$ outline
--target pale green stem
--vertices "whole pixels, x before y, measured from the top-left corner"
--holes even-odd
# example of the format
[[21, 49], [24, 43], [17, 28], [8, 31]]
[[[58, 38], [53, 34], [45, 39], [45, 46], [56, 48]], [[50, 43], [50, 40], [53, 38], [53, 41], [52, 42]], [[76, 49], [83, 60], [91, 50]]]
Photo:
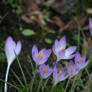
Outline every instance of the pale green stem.
[[36, 68], [33, 74], [33, 76], [31, 84], [30, 92], [32, 92], [32, 90], [34, 82], [36, 76], [37, 70], [37, 66], [36, 64]]
[[70, 82], [70, 77], [68, 80], [65, 88], [65, 92], [67, 91], [68, 86]]
[[49, 77], [44, 84], [44, 86], [42, 88], [42, 92], [44, 92], [44, 88], [45, 88], [49, 79]]
[[42, 77], [40, 81], [36, 92], [40, 92], [39, 91], [43, 78], [42, 80]]
[[74, 92], [73, 89], [75, 85], [76, 78], [74, 78], [71, 89], [71, 92]]
[[5, 81], [4, 92], [7, 92], [7, 85], [8, 77], [10, 66], [12, 64], [8, 64], [6, 72]]
[[50, 92], [55, 92], [53, 91], [55, 86], [54, 84], [53, 84]]
[[21, 65], [19, 61], [18, 56], [17, 58], [18, 64], [22, 74], [25, 84], [26, 86], [27, 84], [26, 77], [25, 76]]
[[87, 73], [89, 78], [90, 78], [90, 75], [87, 68], [85, 68], [85, 69]]

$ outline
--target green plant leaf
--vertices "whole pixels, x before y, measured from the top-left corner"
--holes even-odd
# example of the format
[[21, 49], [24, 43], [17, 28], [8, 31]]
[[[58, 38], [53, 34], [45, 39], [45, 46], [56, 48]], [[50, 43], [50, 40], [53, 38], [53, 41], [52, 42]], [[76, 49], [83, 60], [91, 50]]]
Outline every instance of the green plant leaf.
[[17, 15], [21, 14], [21, 9], [16, 9], [16, 13]]
[[53, 41], [49, 38], [45, 38], [45, 42], [48, 44], [51, 44], [52, 42]]
[[31, 36], [37, 34], [31, 29], [24, 29], [22, 33], [23, 35], [27, 36]]

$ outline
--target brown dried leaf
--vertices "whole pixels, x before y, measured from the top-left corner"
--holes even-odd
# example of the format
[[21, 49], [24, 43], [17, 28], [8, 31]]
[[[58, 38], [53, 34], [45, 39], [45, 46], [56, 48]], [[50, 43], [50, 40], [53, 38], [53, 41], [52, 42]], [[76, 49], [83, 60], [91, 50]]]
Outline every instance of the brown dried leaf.
[[57, 16], [53, 18], [53, 23], [57, 25], [57, 26], [61, 28], [65, 26], [64, 22], [58, 17]]
[[75, 30], [79, 28], [77, 23], [79, 23], [79, 24], [82, 28], [84, 26], [87, 19], [87, 17], [86, 16], [82, 17], [84, 16], [75, 16], [72, 20], [72, 22], [69, 29]]
[[63, 31], [68, 29], [69, 30], [77, 30], [79, 28], [78, 24], [78, 22], [80, 26], [83, 27], [84, 26], [87, 19], [87, 17], [83, 16], [85, 17], [79, 16], [74, 16], [76, 17], [72, 17], [74, 18], [70, 21], [64, 26], [60, 28], [59, 32], [61, 33]]
[[82, 55], [86, 55], [85, 54], [88, 56], [90, 56], [89, 50], [90, 51], [92, 48], [92, 38], [90, 37], [89, 36], [88, 40], [83, 43], [82, 48]]
[[51, 4], [51, 8], [52, 8], [57, 12], [60, 14], [64, 14], [65, 13], [69, 10], [71, 11], [69, 12], [74, 11], [74, 6], [76, 2], [76, 0], [48, 0]]
[[39, 1], [35, 0], [24, 0], [25, 6], [25, 7], [21, 16], [21, 19], [27, 23], [34, 23], [35, 22], [39, 25], [41, 25], [39, 26], [45, 25], [45, 21], [43, 20], [43, 16], [42, 12], [41, 12], [39, 7], [38, 4], [39, 3], [42, 1], [44, 2], [44, 0], [37, 0]]

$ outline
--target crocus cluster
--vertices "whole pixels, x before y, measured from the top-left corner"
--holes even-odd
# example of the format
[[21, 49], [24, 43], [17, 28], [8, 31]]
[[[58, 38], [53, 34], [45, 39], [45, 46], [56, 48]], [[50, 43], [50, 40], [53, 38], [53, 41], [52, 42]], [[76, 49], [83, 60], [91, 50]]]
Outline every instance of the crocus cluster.
[[[79, 52], [76, 52], [75, 54], [75, 52], [77, 48], [77, 46], [72, 46], [67, 48], [66, 45], [66, 37], [64, 36], [59, 40], [56, 39], [54, 45], [53, 44], [52, 49], [49, 49], [47, 50], [44, 48], [38, 52], [38, 49], [36, 45], [33, 46], [32, 51], [32, 57], [36, 64], [39, 65], [39, 72], [42, 78], [44, 79], [48, 78], [52, 73], [53, 75], [54, 85], [58, 84], [57, 83], [66, 79], [69, 77], [72, 77], [76, 75], [79, 71], [85, 67], [86, 67], [89, 62], [89, 58], [86, 62], [86, 56], [81, 56]], [[58, 67], [58, 62], [63, 60], [70, 60], [69, 64], [68, 64], [64, 67]], [[48, 59], [51, 54], [51, 53], [55, 54], [52, 56], [54, 56], [53, 58], [54, 62], [52, 62], [52, 66], [51, 68], [48, 64], [47, 66], [46, 63]], [[73, 61], [69, 59], [73, 59], [74, 57], [74, 61]]]
[[[72, 77], [76, 75], [79, 71], [88, 65], [89, 61], [89, 60], [90, 59], [86, 60], [86, 56], [81, 56], [79, 52], [75, 52], [77, 48], [77, 46], [72, 46], [67, 48], [66, 43], [66, 37], [64, 36], [59, 40], [56, 39], [54, 45], [53, 44], [52, 49], [48, 49], [44, 48], [42, 50], [38, 51], [38, 49], [36, 45], [33, 46], [32, 51], [32, 57], [37, 66], [39, 66], [39, 70], [38, 68], [40, 74], [43, 79], [44, 79], [48, 78], [52, 73], [53, 75], [54, 85], [55, 85], [61, 81], [62, 81], [68, 78], [68, 77]], [[8, 75], [10, 67], [13, 62], [16, 58], [16, 56], [18, 56], [20, 54], [22, 46], [20, 41], [18, 41], [16, 45], [15, 41], [11, 38], [13, 37], [8, 37], [5, 43], [5, 52], [7, 59], [8, 64], [6, 74], [5, 80], [7, 83], [8, 78]], [[58, 67], [58, 63], [59, 61], [63, 61], [64, 60], [70, 60], [68, 64], [64, 67]], [[52, 63], [52, 67], [49, 66], [49, 64], [46, 64], [46, 61], [47, 63], [49, 56], [50, 58], [51, 52], [53, 56]], [[5, 85], [4, 92], [7, 92], [7, 84], [6, 82]], [[75, 59], [74, 60], [74, 61], [71, 60]]]

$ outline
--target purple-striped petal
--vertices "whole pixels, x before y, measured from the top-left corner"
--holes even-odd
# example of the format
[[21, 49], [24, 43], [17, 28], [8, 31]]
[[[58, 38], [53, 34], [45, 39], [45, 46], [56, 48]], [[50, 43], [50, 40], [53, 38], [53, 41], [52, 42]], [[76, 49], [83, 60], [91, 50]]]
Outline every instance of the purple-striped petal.
[[80, 53], [78, 51], [75, 55], [75, 62], [79, 61], [79, 60], [81, 57]]
[[62, 50], [58, 52], [57, 55], [57, 61], [59, 61], [59, 60], [64, 58], [65, 54], [65, 50]]
[[79, 70], [76, 64], [73, 64], [73, 63], [72, 59], [69, 63], [69, 66], [67, 66], [67, 69], [70, 77], [72, 77], [76, 75], [79, 71]]
[[38, 51], [38, 49], [36, 45], [34, 45], [32, 49], [32, 57], [35, 62], [37, 61]]
[[32, 54], [33, 56], [37, 56], [38, 54], [38, 49], [36, 45], [34, 45], [32, 49]]
[[90, 33], [92, 36], [92, 19], [89, 19], [89, 23]]
[[72, 54], [76, 51], [77, 47], [78, 46], [72, 46], [68, 48], [67, 47], [65, 54], [65, 56], [68, 56]]
[[40, 64], [39, 70], [40, 74], [43, 79], [45, 79], [50, 76], [53, 71], [52, 68], [49, 67], [49, 65], [42, 64], [41, 66]]
[[66, 48], [66, 37], [64, 36], [60, 39], [59, 44], [61, 49], [64, 48]]
[[49, 48], [45, 54], [48, 58], [51, 54], [52, 50], [50, 49]]
[[55, 86], [58, 82], [65, 80], [67, 78], [68, 78], [69, 75], [67, 74], [66, 69], [62, 69], [61, 71], [61, 69], [57, 69], [57, 68], [56, 64], [53, 69], [53, 73], [54, 83]]
[[44, 48], [41, 50], [40, 50], [39, 54], [40, 53], [44, 54], [46, 51], [46, 49]]
[[60, 48], [59, 47], [59, 42], [56, 38], [55, 42], [54, 46], [55, 44], [55, 52], [58, 52]]
[[68, 56], [64, 56], [63, 59], [71, 59], [75, 57], [75, 54]]

